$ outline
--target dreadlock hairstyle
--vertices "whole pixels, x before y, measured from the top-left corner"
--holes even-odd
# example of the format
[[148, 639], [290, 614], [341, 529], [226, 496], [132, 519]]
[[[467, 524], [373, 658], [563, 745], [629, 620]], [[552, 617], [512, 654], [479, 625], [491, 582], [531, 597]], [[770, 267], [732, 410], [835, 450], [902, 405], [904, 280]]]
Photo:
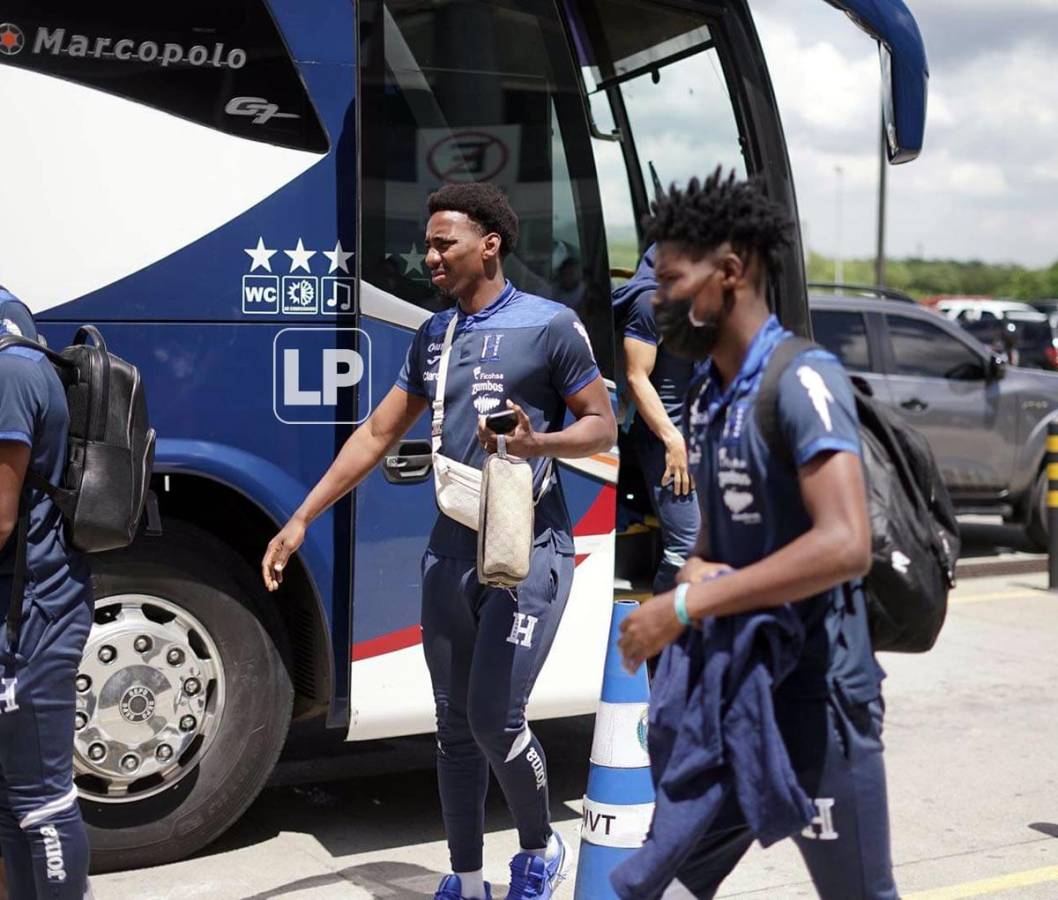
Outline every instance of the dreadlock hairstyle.
[[694, 177], [682, 192], [674, 184], [651, 205], [653, 215], [646, 218], [644, 222], [649, 242], [669, 242], [679, 245], [696, 259], [727, 241], [744, 261], [753, 253], [757, 254], [771, 279], [776, 278], [780, 270], [783, 251], [793, 245], [794, 234], [792, 221], [783, 207], [766, 196], [758, 179], [737, 180], [734, 170], [725, 176], [720, 166], [703, 183]]
[[501, 237], [501, 256], [505, 256], [515, 248], [519, 234], [519, 222], [505, 194], [495, 185], [487, 182], [448, 183], [429, 196], [427, 203], [429, 215], [444, 211], [460, 212], [464, 214], [483, 230], [482, 234], [495, 233]]

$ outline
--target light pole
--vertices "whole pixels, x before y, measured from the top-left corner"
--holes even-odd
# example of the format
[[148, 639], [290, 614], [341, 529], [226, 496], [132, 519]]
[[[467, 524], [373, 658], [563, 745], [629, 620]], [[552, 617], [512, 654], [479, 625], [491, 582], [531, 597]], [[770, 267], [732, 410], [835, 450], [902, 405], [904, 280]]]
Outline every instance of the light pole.
[[835, 256], [835, 283], [844, 284], [844, 268], [842, 248], [843, 214], [843, 168], [839, 165], [835, 165], [836, 183], [836, 233]]

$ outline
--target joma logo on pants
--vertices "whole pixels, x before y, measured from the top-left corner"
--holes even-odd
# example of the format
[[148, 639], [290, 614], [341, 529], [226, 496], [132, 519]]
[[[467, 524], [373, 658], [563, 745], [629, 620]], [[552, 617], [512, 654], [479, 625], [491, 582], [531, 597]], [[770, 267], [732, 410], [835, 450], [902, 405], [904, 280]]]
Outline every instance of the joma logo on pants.
[[51, 826], [44, 826], [39, 830], [44, 840], [44, 846], [48, 879], [54, 881], [65, 882], [67, 876], [65, 869], [62, 845], [57, 830]]
[[530, 763], [536, 782], [537, 791], [543, 789], [546, 785], [546, 774], [545, 765], [543, 760], [534, 748], [531, 748], [526, 755], [526, 759]]
[[834, 829], [833, 810], [836, 801], [832, 798], [817, 798], [813, 801], [819, 813], [814, 817], [809, 825], [803, 830], [802, 834], [805, 838], [823, 840], [837, 840], [839, 836], [838, 832]]
[[7, 713], [15, 711], [19, 709], [17, 702], [17, 677], [15, 678], [4, 678], [0, 679], [0, 713]]

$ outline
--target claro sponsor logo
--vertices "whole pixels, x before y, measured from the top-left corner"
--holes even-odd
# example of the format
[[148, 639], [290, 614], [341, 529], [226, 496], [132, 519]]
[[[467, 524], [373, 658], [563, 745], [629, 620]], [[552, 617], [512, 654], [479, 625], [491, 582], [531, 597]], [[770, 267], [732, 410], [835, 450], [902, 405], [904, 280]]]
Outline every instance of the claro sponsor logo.
[[164, 67], [175, 65], [189, 65], [195, 67], [241, 69], [247, 62], [247, 52], [240, 48], [227, 49], [223, 43], [210, 45], [198, 44], [190, 46], [171, 42], [139, 41], [129, 38], [93, 37], [80, 34], [68, 34], [66, 29], [38, 27], [32, 42], [32, 54], [63, 55], [76, 58], [111, 59], [157, 65]]

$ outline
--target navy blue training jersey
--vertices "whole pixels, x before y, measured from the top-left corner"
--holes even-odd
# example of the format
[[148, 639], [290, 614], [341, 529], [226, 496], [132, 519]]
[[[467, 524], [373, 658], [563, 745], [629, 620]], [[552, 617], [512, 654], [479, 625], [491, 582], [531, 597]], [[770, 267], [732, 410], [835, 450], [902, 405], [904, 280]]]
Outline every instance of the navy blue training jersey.
[[[699, 391], [691, 401], [688, 434], [690, 465], [696, 480], [703, 521], [708, 523], [710, 559], [741, 569], [772, 554], [809, 530], [812, 523], [803, 503], [798, 477], [788, 459], [773, 457], [757, 426], [754, 411], [764, 370], [776, 346], [789, 335], [772, 316], [757, 334], [735, 379], [722, 391], [711, 363], [706, 367]], [[848, 697], [858, 703], [875, 699], [882, 674], [871, 649], [861, 582], [856, 581], [794, 604], [807, 625], [806, 645], [797, 671], [784, 683], [786, 689], [800, 693], [823, 693], [836, 682]], [[859, 430], [852, 387], [842, 365], [827, 351], [809, 350], [792, 361], [780, 379], [777, 398], [779, 428], [798, 468], [822, 452], [843, 451], [860, 455]]]
[[[51, 364], [41, 352], [14, 346], [0, 353], [0, 440], [23, 443], [31, 448], [29, 466], [54, 484], [61, 484], [66, 459], [69, 418], [64, 390]], [[67, 546], [61, 513], [48, 496], [32, 488], [28, 493], [30, 508], [25, 603], [37, 603], [48, 617], [60, 616], [77, 603], [91, 601], [90, 578], [87, 565], [80, 553]], [[36, 339], [37, 333], [28, 309], [0, 287], [0, 335], [13, 333]], [[13, 532], [0, 554], [0, 611], [6, 615], [10, 600], [17, 532]]]
[[[614, 292], [613, 301], [617, 326], [622, 335], [657, 347], [657, 356], [650, 380], [673, 424], [682, 430], [682, 414], [684, 401], [695, 369], [695, 363], [675, 356], [667, 352], [659, 339], [654, 314], [653, 301], [658, 285], [654, 275], [655, 245], [651, 245], [641, 261], [633, 278]], [[645, 427], [641, 416], [636, 416], [636, 427]]]
[[[519, 291], [509, 284], [489, 306], [468, 317], [457, 307], [434, 314], [417, 331], [396, 385], [433, 403], [444, 336], [453, 315], [460, 317], [453, 339], [447, 376], [441, 454], [481, 469], [486, 456], [476, 437], [478, 416], [504, 410], [508, 398], [522, 407], [537, 432], [561, 431], [566, 413], [565, 399], [600, 377], [586, 329], [573, 311], [558, 303]], [[572, 530], [556, 468], [552, 485], [537, 503], [535, 519], [536, 543], [544, 542], [553, 535], [560, 553], [573, 554]], [[428, 547], [437, 556], [472, 559], [477, 554], [477, 533], [439, 514]], [[547, 460], [532, 459], [536, 492], [541, 491]]]

